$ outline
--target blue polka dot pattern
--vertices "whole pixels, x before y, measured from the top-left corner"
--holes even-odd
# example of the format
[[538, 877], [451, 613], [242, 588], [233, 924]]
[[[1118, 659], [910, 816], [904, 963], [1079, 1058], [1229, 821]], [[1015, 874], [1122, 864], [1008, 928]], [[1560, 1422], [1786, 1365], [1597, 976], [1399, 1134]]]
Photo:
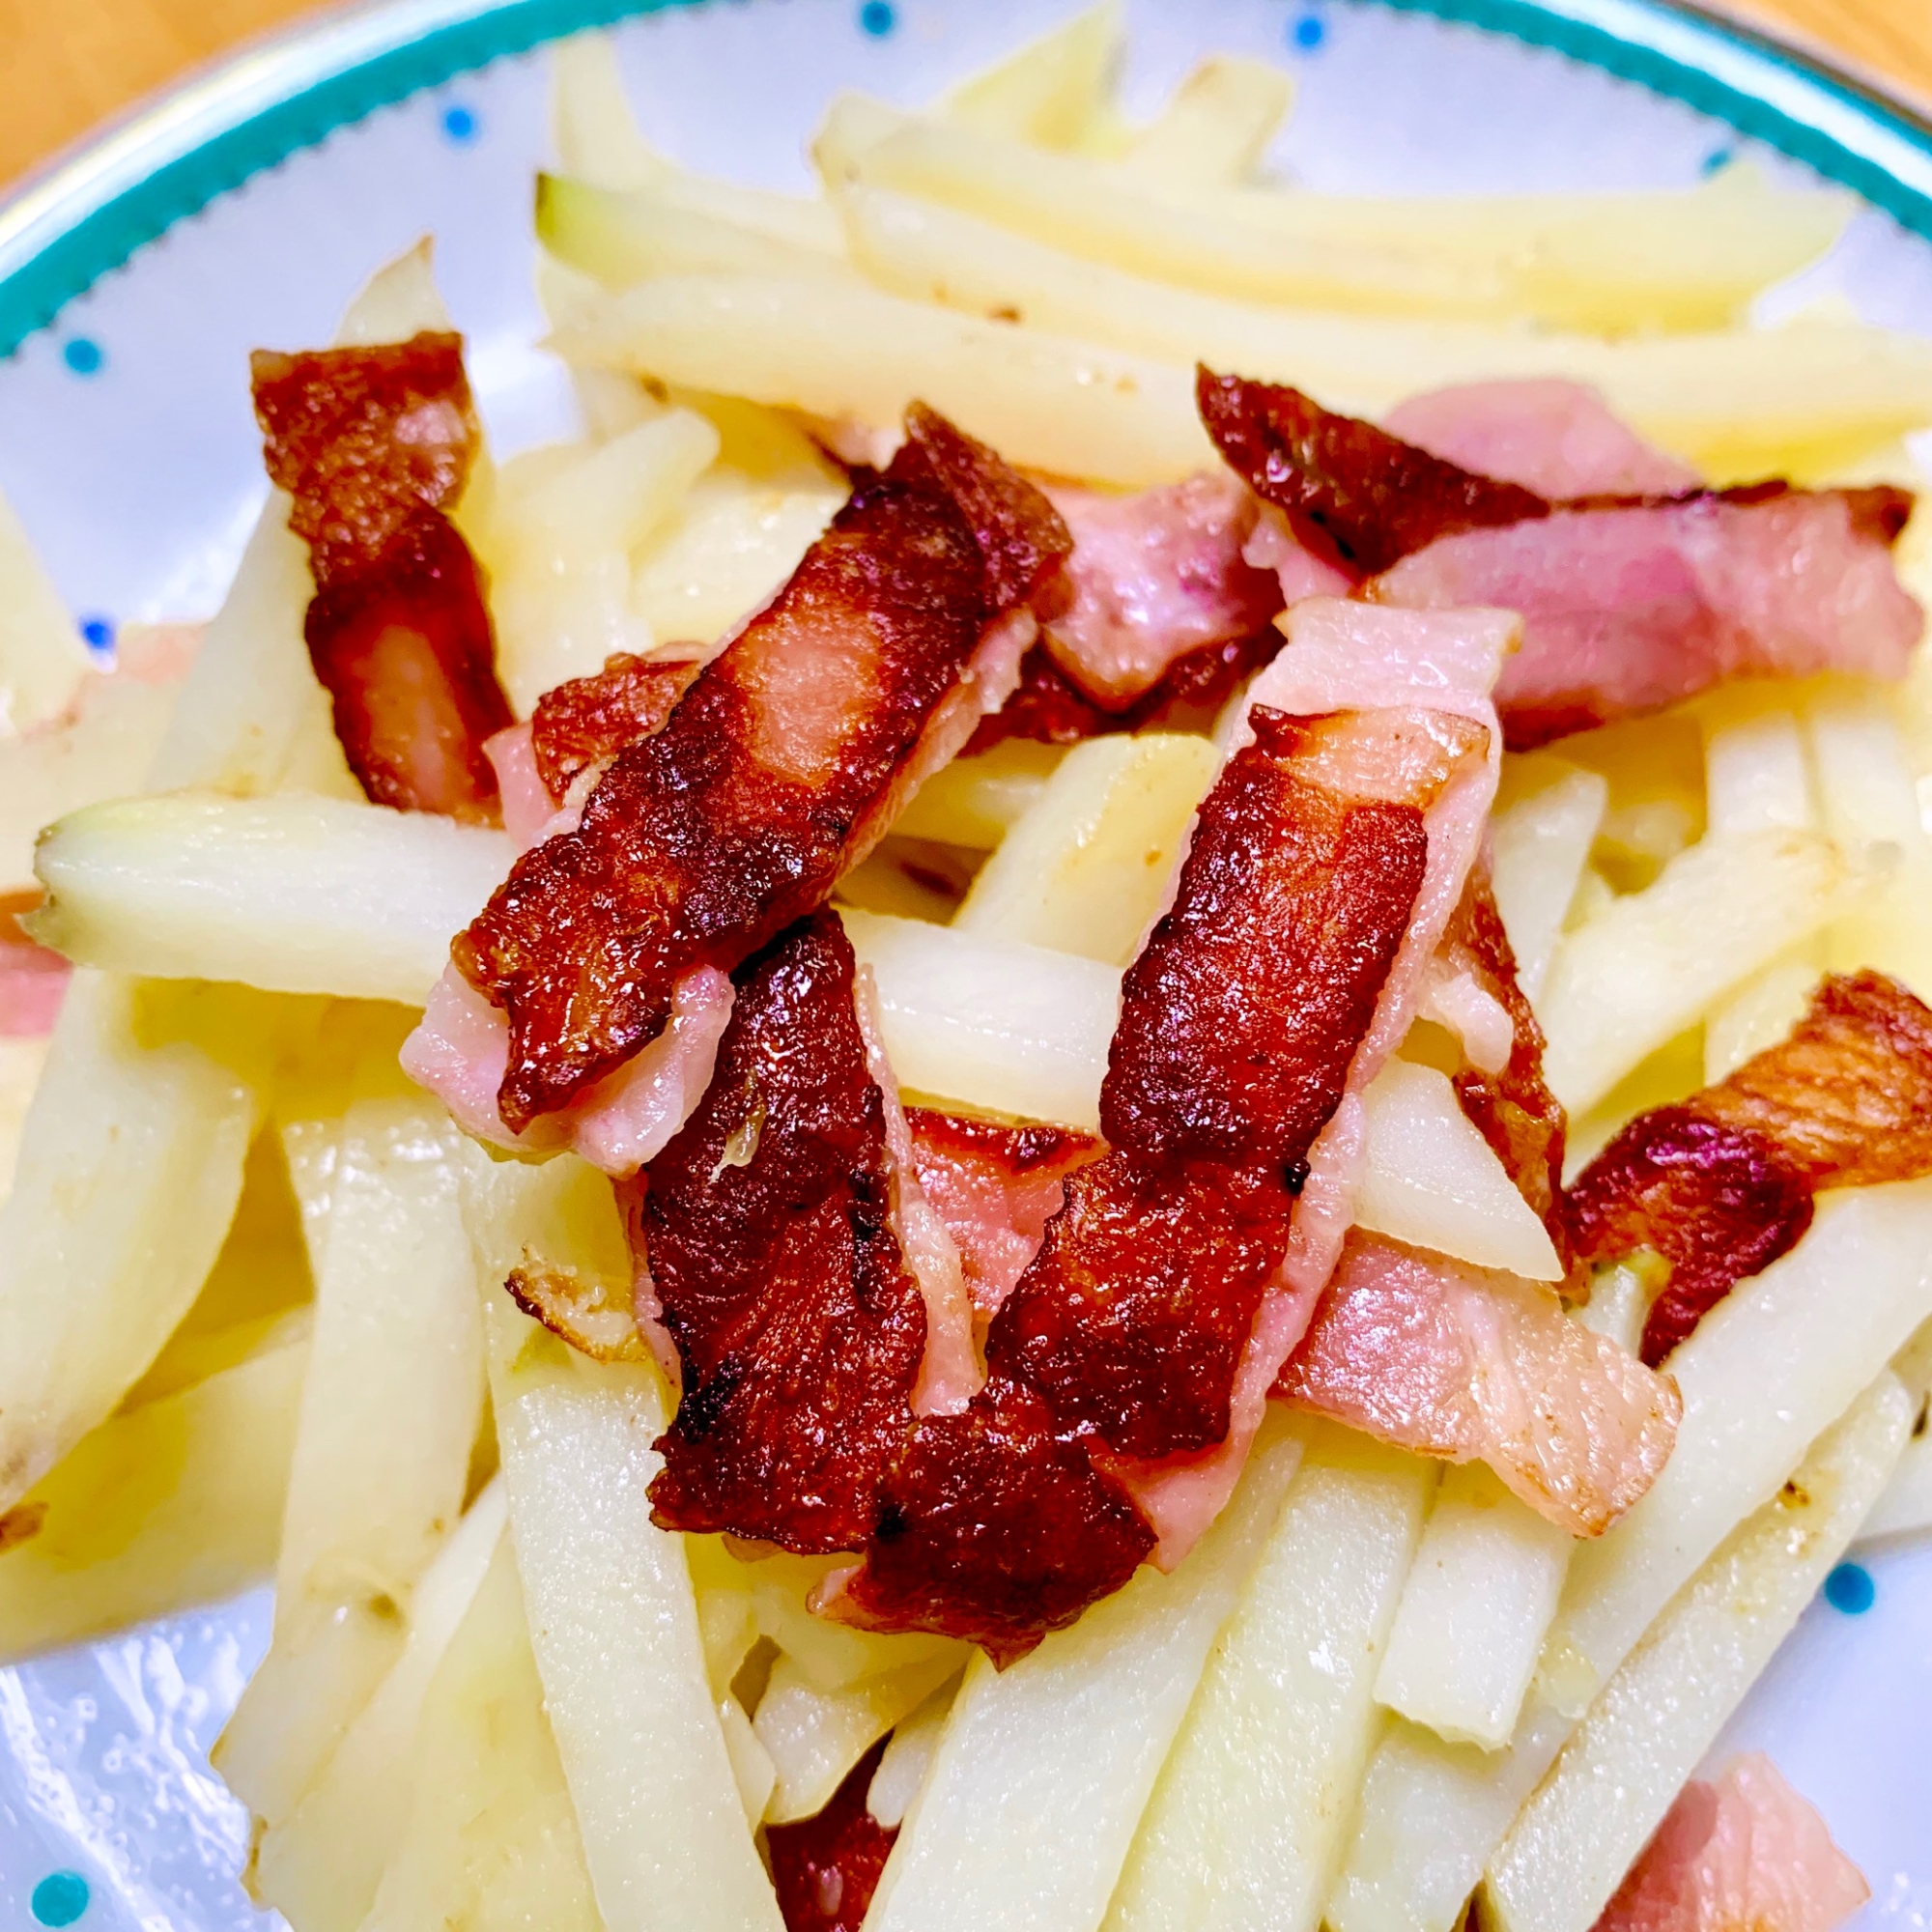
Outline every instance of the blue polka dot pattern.
[[475, 139], [479, 131], [478, 118], [472, 109], [461, 104], [453, 104], [446, 109], [441, 118], [442, 128], [449, 139], [460, 144], [466, 144]]
[[896, 25], [896, 12], [889, 0], [865, 0], [858, 16], [861, 29], [868, 36], [882, 38], [891, 34]]
[[1714, 175], [1736, 159], [1736, 151], [1728, 146], [1720, 146], [1706, 156], [1700, 164], [1700, 172], [1706, 176]]
[[1326, 30], [1324, 22], [1314, 14], [1306, 14], [1296, 18], [1291, 26], [1290, 35], [1293, 44], [1299, 50], [1311, 52], [1319, 48], [1324, 41]]
[[1873, 1606], [1876, 1595], [1875, 1583], [1869, 1572], [1857, 1563], [1841, 1563], [1829, 1574], [1824, 1586], [1825, 1597], [1833, 1607], [1848, 1615], [1863, 1614]]
[[30, 1904], [35, 1919], [42, 1925], [58, 1928], [72, 1925], [87, 1912], [91, 1899], [90, 1884], [78, 1873], [65, 1870], [51, 1873], [41, 1881], [32, 1893]]
[[67, 341], [63, 348], [63, 358], [69, 370], [78, 376], [89, 377], [98, 373], [104, 364], [105, 356], [100, 345], [89, 337], [77, 336]]
[[91, 650], [102, 654], [111, 652], [115, 639], [115, 628], [111, 620], [103, 616], [90, 616], [82, 621], [79, 627], [82, 638]]

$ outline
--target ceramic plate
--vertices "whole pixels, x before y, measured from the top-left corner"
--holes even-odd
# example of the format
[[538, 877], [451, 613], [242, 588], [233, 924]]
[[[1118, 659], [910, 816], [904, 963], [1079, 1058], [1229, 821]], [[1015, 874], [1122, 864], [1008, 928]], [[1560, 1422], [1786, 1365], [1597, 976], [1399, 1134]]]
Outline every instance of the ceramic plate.
[[[849, 84], [915, 104], [1065, 13], [1065, 0], [714, 0], [651, 9], [611, 0], [413, 0], [348, 16], [237, 60], [96, 145], [0, 213], [0, 474], [90, 638], [104, 646], [122, 622], [203, 615], [215, 605], [265, 491], [245, 384], [248, 349], [327, 341], [346, 298], [375, 266], [429, 231], [493, 439], [505, 451], [571, 428], [568, 386], [534, 346], [530, 175], [547, 158], [545, 43], [612, 19], [628, 83], [650, 135], [689, 164], [772, 185], [806, 185], [803, 143], [829, 93]], [[1646, 0], [1133, 0], [1128, 106], [1146, 112], [1203, 52], [1265, 53], [1295, 71], [1299, 101], [1272, 164], [1311, 185], [1358, 191], [1683, 185], [1743, 149], [1777, 172], [1853, 186], [1868, 204], [1832, 258], [1782, 298], [1839, 289], [1874, 321], [1932, 327], [1932, 131], [1902, 109], [1729, 27]], [[0, 1925], [230, 1932], [280, 1922], [251, 1910], [238, 1882], [248, 1821], [209, 1772], [205, 1754], [268, 1637], [268, 1598], [261, 1593], [0, 1674]], [[1719, 1746], [1768, 1748], [1872, 1881], [1863, 1928], [1932, 1924], [1932, 1547], [1841, 1568]]]

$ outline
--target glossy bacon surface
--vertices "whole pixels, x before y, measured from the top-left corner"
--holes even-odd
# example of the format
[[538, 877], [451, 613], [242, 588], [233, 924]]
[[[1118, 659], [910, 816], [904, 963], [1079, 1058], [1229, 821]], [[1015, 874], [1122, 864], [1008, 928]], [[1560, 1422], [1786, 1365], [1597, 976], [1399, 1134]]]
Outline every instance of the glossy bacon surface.
[[786, 1932], [859, 1932], [898, 1831], [875, 1821], [867, 1806], [870, 1783], [884, 1751], [885, 1739], [865, 1753], [822, 1809], [810, 1817], [765, 1829], [773, 1883]]
[[958, 1247], [967, 1288], [979, 1315], [990, 1319], [1038, 1252], [1047, 1223], [1063, 1205], [1067, 1175], [1100, 1155], [1100, 1143], [1078, 1131], [1046, 1125], [1016, 1125], [924, 1108], [908, 1108], [906, 1114], [919, 1183]]
[[918, 762], [926, 729], [970, 678], [980, 641], [1031, 600], [1055, 594], [1068, 544], [1064, 525], [1038, 492], [931, 412], [914, 408], [907, 442], [887, 472], [859, 489], [785, 586], [693, 685], [659, 733], [621, 752], [588, 796], [580, 825], [527, 853], [453, 951], [460, 969], [510, 1016], [512, 1046], [499, 1106], [512, 1128], [554, 1108], [652, 1040], [665, 1025], [677, 977], [698, 964], [729, 968], [820, 902], [882, 829]]
[[1578, 1259], [1609, 1262], [1647, 1248], [1663, 1258], [1670, 1272], [1645, 1325], [1644, 1360], [1660, 1363], [1732, 1288], [1789, 1250], [1809, 1226], [1815, 1188], [1908, 1179], [1932, 1172], [1932, 1010], [1887, 976], [1868, 970], [1827, 978], [1792, 1034], [1681, 1105], [1656, 1110], [1629, 1123], [1578, 1178], [1569, 1194], [1566, 1216]]
[[1527, 1203], [1549, 1227], [1561, 1253], [1565, 1226], [1559, 1208], [1567, 1116], [1543, 1076], [1544, 1034], [1519, 983], [1514, 953], [1495, 903], [1486, 866], [1472, 870], [1438, 954], [1452, 969], [1466, 973], [1509, 1016], [1512, 1032], [1508, 1061], [1494, 1073], [1465, 1062], [1453, 1080], [1463, 1109], [1499, 1157]]
[[1061, 488], [1050, 493], [1072, 536], [1067, 608], [1046, 628], [1045, 648], [1080, 693], [1108, 713], [1117, 712], [1146, 696], [1182, 660], [1208, 646], [1250, 637], [1265, 628], [1283, 606], [1275, 575], [1248, 564], [1242, 553], [1258, 515], [1255, 499], [1229, 475], [1203, 474], [1124, 497]]
[[539, 697], [531, 715], [531, 746], [537, 771], [554, 802], [561, 804], [572, 783], [586, 770], [607, 764], [627, 747], [656, 734], [702, 668], [696, 660], [655, 660], [619, 652], [609, 658], [599, 672], [557, 685]]
[[509, 704], [496, 676], [493, 634], [480, 573], [462, 536], [441, 514], [423, 510], [401, 528], [372, 567], [336, 573], [319, 589], [305, 614], [304, 633], [311, 661], [330, 699], [334, 727], [351, 769], [372, 801], [397, 809], [436, 812], [474, 822], [495, 822], [498, 816], [497, 778], [484, 742], [513, 722]]
[[873, 1531], [877, 1492], [912, 1424], [910, 1402], [925, 1339], [924, 1304], [890, 1227], [883, 1097], [870, 1076], [854, 1007], [854, 954], [836, 915], [818, 914], [738, 973], [737, 997], [709, 1091], [689, 1122], [649, 1168], [636, 1215], [659, 1314], [677, 1347], [684, 1378], [679, 1408], [661, 1445], [666, 1464], [650, 1488], [656, 1520], [669, 1528], [731, 1532], [809, 1553], [861, 1549]]
[[466, 543], [444, 513], [460, 494], [480, 443], [458, 335], [423, 332], [405, 343], [281, 355], [258, 351], [252, 358], [255, 404], [271, 478], [292, 497], [291, 528], [308, 544], [317, 591], [305, 616], [304, 635], [317, 676], [329, 695], [335, 728], [351, 769], [375, 803], [488, 823], [497, 818], [497, 783], [483, 742], [511, 724], [511, 710], [496, 675], [494, 643], [481, 576]]
[[1276, 1383], [1275, 1396], [1422, 1454], [1458, 1462], [1482, 1459], [1528, 1506], [1575, 1536], [1599, 1536], [1646, 1492], [1669, 1455], [1682, 1406], [1675, 1384], [1565, 1315], [1558, 1297], [1547, 1288], [1354, 1234], [1309, 1328]]
[[1210, 373], [1204, 366], [1197, 380], [1197, 403], [1204, 422], [1225, 460], [1260, 497], [1283, 510], [1298, 539], [1366, 577], [1440, 538], [1470, 529], [1507, 526], [1548, 514], [1548, 504], [1531, 491], [1467, 471], [1364, 421], [1324, 410], [1296, 389]]

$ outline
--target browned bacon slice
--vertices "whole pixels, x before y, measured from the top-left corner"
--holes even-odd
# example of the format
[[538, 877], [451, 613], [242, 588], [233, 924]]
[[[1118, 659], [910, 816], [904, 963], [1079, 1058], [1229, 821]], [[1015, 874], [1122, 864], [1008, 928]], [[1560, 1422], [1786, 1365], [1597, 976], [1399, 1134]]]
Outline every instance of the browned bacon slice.
[[908, 415], [908, 440], [886, 472], [856, 492], [785, 586], [696, 680], [659, 733], [621, 752], [588, 796], [580, 825], [528, 852], [453, 950], [461, 972], [510, 1018], [511, 1047], [499, 1110], [513, 1130], [556, 1108], [656, 1038], [668, 1020], [678, 978], [699, 965], [729, 968], [825, 899], [839, 874], [867, 851], [923, 770], [958, 751], [981, 714], [1003, 699], [1032, 628], [1029, 604], [1055, 596], [1069, 539], [1051, 504], [988, 452], [918, 405]]
[[959, 1248], [964, 1280], [978, 1315], [990, 1319], [1038, 1252], [1047, 1223], [1063, 1205], [1067, 1175], [1100, 1155], [1100, 1143], [1078, 1131], [1046, 1125], [1019, 1125], [922, 1108], [905, 1111], [920, 1187]]
[[460, 494], [480, 440], [457, 335], [425, 332], [400, 344], [252, 356], [254, 394], [270, 476], [293, 497], [291, 526], [308, 544], [317, 588], [303, 625], [311, 661], [331, 700], [335, 727], [352, 771], [377, 803], [487, 822], [497, 818], [497, 783], [483, 742], [512, 721], [496, 670], [489, 613], [476, 562], [444, 512]]
[[1296, 390], [1203, 372], [1198, 385], [1203, 418], [1233, 468], [1284, 514], [1302, 542], [1322, 545], [1365, 582], [1357, 595], [1411, 609], [1504, 608], [1523, 614], [1523, 647], [1506, 668], [1495, 696], [1512, 745], [1523, 746], [1676, 701], [1734, 675], [1805, 675], [1830, 668], [1900, 677], [1923, 616], [1897, 581], [1889, 553], [1912, 509], [1910, 494], [1890, 488], [1806, 493], [1776, 481], [1732, 490], [1635, 497], [1593, 491], [1560, 500], [1458, 466], [1371, 424], [1325, 411]]
[[859, 1932], [898, 1830], [882, 1826], [871, 1815], [867, 1802], [871, 1780], [887, 1745], [883, 1739], [864, 1754], [821, 1810], [810, 1817], [766, 1828], [766, 1842], [774, 1887], [786, 1932]]
[[1508, 1062], [1492, 1071], [1465, 1061], [1453, 1082], [1464, 1112], [1494, 1151], [1530, 1207], [1545, 1220], [1561, 1253], [1565, 1236], [1559, 1199], [1567, 1116], [1543, 1076], [1544, 1034], [1519, 983], [1514, 954], [1493, 897], [1487, 863], [1473, 867], [1437, 956], [1452, 971], [1465, 974], [1506, 1012], [1512, 1027]]
[[1653, 1111], [1627, 1124], [1569, 1191], [1566, 1213], [1575, 1251], [1581, 1261], [1613, 1261], [1648, 1248], [1668, 1264], [1667, 1280], [1650, 1311], [1642, 1343], [1645, 1362], [1660, 1363], [1734, 1286], [1787, 1252], [1808, 1228], [1816, 1188], [1907, 1179], [1932, 1173], [1932, 1010], [1898, 983], [1869, 970], [1826, 979], [1792, 1034], [1685, 1103]]
[[650, 1488], [656, 1520], [669, 1528], [731, 1532], [809, 1553], [862, 1549], [872, 1532], [878, 1490], [912, 1424], [910, 1402], [925, 1339], [924, 1304], [889, 1224], [886, 1124], [854, 1009], [855, 958], [838, 919], [817, 914], [737, 973], [737, 997], [709, 1091], [687, 1124], [649, 1167], [637, 1212], [658, 1314], [679, 1350], [683, 1384], [678, 1411], [661, 1445], [666, 1464]]
[[531, 748], [537, 771], [554, 803], [561, 804], [574, 781], [585, 771], [609, 764], [622, 750], [658, 732], [702, 668], [696, 659], [648, 659], [617, 652], [594, 674], [558, 684], [538, 698], [531, 717]]
[[1258, 496], [1284, 511], [1297, 539], [1366, 577], [1442, 537], [1474, 528], [1503, 526], [1548, 514], [1548, 504], [1531, 491], [1464, 470], [1369, 423], [1325, 410], [1295, 388], [1212, 374], [1203, 366], [1196, 384], [1201, 417], [1223, 456]]
[[1675, 1384], [1566, 1316], [1556, 1295], [1544, 1287], [1354, 1234], [1309, 1328], [1275, 1385], [1276, 1397], [1420, 1453], [1456, 1462], [1482, 1460], [1529, 1506], [1575, 1536], [1599, 1536], [1646, 1492], [1668, 1457], [1682, 1409]]

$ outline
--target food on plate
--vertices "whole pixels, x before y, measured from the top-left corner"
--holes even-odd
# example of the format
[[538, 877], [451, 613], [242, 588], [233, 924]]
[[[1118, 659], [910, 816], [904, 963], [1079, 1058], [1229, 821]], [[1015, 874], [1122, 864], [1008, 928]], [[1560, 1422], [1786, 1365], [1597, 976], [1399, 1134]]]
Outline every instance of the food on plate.
[[542, 291], [583, 409], [577, 440], [503, 458], [485, 449], [459, 334], [417, 250], [370, 283], [332, 346], [254, 356], [270, 504], [207, 631], [123, 636], [118, 668], [91, 668], [12, 521], [0, 526], [0, 1649], [16, 1656], [274, 1573], [273, 1636], [214, 1753], [257, 1823], [248, 1884], [300, 1932], [505, 1918], [568, 1928], [920, 1932], [996, 1925], [1547, 1932], [1698, 1925], [1830, 1932], [1868, 1894], [1821, 1818], [1760, 1758], [1697, 1775], [1726, 1721], [1866, 1518], [1891, 1538], [1932, 1520], [1914, 1432], [1932, 1382], [1932, 878], [1917, 474], [1896, 438], [1932, 417], [1932, 353], [1860, 324], [1752, 325], [1753, 297], [1830, 245], [1846, 208], [1738, 167], [1686, 193], [1376, 203], [1320, 196], [1257, 173], [1289, 94], [1265, 63], [1211, 59], [1139, 130], [1113, 102], [1119, 19], [1100, 7], [925, 111], [832, 102], [810, 201], [693, 176], [643, 141], [602, 42], [557, 50], [559, 173], [537, 185]]

